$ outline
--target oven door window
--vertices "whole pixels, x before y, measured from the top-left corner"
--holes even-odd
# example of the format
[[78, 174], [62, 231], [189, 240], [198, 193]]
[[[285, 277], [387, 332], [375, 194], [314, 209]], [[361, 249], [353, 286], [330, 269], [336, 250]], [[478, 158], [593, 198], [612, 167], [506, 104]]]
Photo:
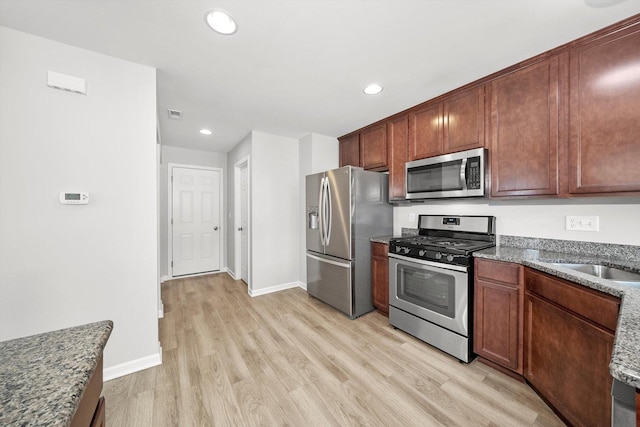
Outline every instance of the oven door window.
[[454, 275], [400, 264], [398, 264], [398, 275], [397, 298], [453, 319], [455, 316], [455, 285], [456, 279]]
[[430, 165], [420, 166], [408, 169], [407, 182], [407, 193], [413, 193], [451, 191], [464, 190], [464, 184], [460, 175], [462, 160], [457, 160], [448, 162]]

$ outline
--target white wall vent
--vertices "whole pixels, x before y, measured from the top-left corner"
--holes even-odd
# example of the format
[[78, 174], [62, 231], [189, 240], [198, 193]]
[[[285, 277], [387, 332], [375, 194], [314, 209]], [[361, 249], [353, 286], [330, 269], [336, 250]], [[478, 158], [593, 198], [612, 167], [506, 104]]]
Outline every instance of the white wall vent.
[[168, 109], [168, 118], [170, 119], [177, 120], [181, 120], [182, 118], [182, 111], [172, 109]]
[[74, 93], [86, 95], [87, 83], [85, 79], [80, 78], [59, 73], [51, 71], [48, 71], [47, 82], [48, 87], [62, 90]]

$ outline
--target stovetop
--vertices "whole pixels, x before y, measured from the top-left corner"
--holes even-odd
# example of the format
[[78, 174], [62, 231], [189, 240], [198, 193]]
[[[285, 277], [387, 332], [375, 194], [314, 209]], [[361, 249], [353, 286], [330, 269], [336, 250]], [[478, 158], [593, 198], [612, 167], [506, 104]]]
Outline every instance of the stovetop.
[[419, 247], [428, 247], [445, 251], [473, 251], [491, 247], [496, 245], [492, 242], [455, 238], [449, 237], [427, 236], [413, 236], [397, 239], [392, 239], [397, 242], [401, 242], [405, 246], [409, 245]]
[[417, 236], [404, 237], [390, 240], [389, 254], [446, 264], [470, 267], [472, 252], [495, 246], [495, 218], [491, 217], [440, 216], [420, 215], [419, 224], [424, 224], [433, 228], [420, 228]]

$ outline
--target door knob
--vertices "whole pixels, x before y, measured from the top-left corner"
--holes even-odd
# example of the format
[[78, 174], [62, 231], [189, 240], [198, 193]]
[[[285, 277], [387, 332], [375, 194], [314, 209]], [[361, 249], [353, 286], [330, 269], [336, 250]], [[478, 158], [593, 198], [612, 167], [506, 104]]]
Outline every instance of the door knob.
[[240, 227], [239, 226], [238, 231], [242, 231], [243, 229], [244, 228]]
[[217, 231], [218, 229], [217, 225], [215, 228], [214, 226], [214, 231]]

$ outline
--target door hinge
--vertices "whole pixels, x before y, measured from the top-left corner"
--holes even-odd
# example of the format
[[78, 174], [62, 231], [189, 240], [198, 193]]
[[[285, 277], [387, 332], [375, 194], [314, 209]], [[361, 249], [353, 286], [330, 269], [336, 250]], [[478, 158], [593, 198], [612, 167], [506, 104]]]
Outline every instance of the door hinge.
[[173, 225], [173, 218], [171, 218], [171, 225]]
[[173, 263], [174, 264], [172, 260], [171, 262], [171, 267], [173, 267]]

